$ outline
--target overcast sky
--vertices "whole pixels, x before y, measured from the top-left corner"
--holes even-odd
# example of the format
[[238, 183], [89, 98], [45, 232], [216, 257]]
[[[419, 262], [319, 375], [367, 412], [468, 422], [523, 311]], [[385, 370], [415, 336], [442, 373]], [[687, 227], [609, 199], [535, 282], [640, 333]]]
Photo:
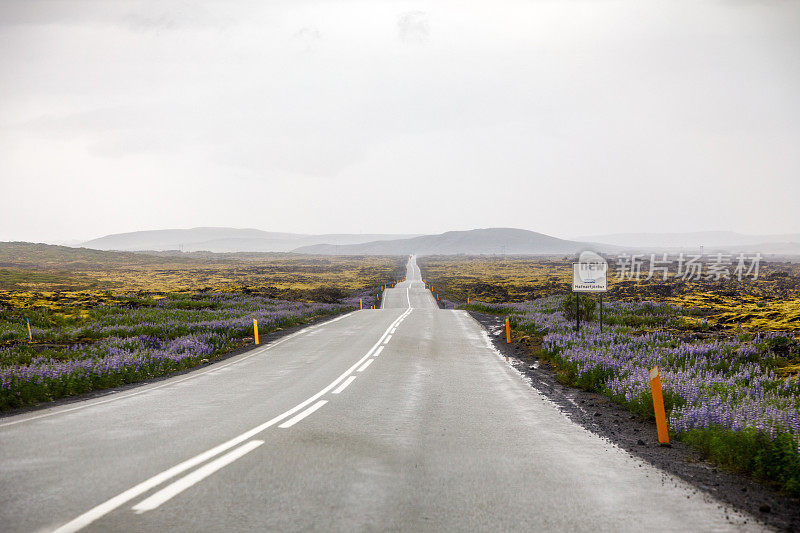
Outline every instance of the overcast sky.
[[611, 232], [725, 230], [753, 233], [800, 233], [800, 1], [697, 1], [357, 2], [322, 1], [224, 2], [48, 2], [3, 0], [0, 4], [0, 240], [58, 241], [147, 229], [204, 226], [252, 227], [271, 231], [428, 233], [480, 227], [519, 227], [563, 237]]

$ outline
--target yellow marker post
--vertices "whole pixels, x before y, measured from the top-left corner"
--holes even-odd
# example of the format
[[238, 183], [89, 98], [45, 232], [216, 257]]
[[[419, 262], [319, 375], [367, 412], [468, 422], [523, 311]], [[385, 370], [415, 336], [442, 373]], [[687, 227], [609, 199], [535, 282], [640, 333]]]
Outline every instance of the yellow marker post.
[[467, 302], [468, 306], [470, 302], [470, 299], [468, 296]]
[[254, 336], [255, 344], [256, 345], [260, 344], [259, 343], [258, 325], [256, 319], [253, 319]]
[[30, 323], [28, 318], [26, 318], [27, 327], [29, 335], [29, 341], [33, 342], [32, 341], [32, 335]]
[[363, 299], [360, 299], [359, 302], [359, 309], [362, 310], [363, 310]]
[[505, 324], [506, 328], [506, 337], [507, 343], [510, 343], [511, 341], [510, 322], [509, 318], [506, 318]]
[[661, 385], [658, 365], [649, 371], [649, 375], [655, 415], [658, 439], [660, 444], [665, 444], [669, 443], [669, 438]]

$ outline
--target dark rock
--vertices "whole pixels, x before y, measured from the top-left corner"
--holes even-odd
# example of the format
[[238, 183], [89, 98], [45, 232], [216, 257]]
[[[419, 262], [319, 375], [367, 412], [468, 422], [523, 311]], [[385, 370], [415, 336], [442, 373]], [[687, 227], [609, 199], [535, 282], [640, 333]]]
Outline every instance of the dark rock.
[[640, 446], [645, 446], [646, 444], [642, 439], [638, 439], [640, 440], [637, 440], [637, 444]]
[[771, 506], [765, 503], [759, 506], [759, 511], [763, 513], [769, 513], [771, 510]]

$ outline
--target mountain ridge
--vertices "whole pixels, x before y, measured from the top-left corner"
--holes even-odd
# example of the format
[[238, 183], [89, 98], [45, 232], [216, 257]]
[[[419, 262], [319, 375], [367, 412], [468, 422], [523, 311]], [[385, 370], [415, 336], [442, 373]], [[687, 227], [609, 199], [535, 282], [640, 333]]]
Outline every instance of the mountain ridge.
[[416, 254], [420, 255], [487, 254], [547, 255], [573, 253], [589, 249], [608, 251], [617, 250], [616, 246], [609, 246], [596, 243], [571, 241], [532, 231], [514, 228], [483, 228], [470, 230], [445, 232], [440, 234], [418, 236], [413, 238], [379, 241], [349, 245], [331, 245], [321, 244], [301, 247], [293, 250], [294, 253], [328, 255], [403, 255]]
[[327, 234], [316, 235], [295, 233], [271, 232], [250, 228], [195, 227], [197, 228], [153, 230], [112, 234], [83, 242], [80, 246], [93, 249], [127, 251], [164, 251], [168, 250], [205, 251], [220, 253], [251, 252], [288, 252], [298, 247], [316, 244], [353, 244], [383, 239], [407, 238], [417, 236], [416, 234]]

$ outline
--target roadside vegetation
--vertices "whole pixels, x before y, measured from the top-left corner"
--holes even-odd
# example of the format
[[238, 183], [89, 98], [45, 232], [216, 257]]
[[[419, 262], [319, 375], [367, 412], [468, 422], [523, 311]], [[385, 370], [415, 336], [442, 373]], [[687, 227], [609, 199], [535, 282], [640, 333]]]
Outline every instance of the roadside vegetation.
[[381, 285], [403, 277], [404, 260], [398, 258], [293, 256], [286, 254], [162, 254], [158, 256], [85, 250], [19, 243], [0, 243], [0, 382], [0, 411], [148, 379], [187, 369], [254, 342], [252, 320], [257, 320], [262, 338], [269, 333], [359, 308], [359, 299], [372, 304]]
[[[742, 288], [745, 295], [763, 290], [761, 320], [746, 320], [747, 306], [731, 311], [726, 302], [742, 298], [738, 295], [715, 294], [712, 288], [700, 286], [678, 295], [650, 300], [652, 289], [636, 300], [629, 287], [616, 292], [612, 289], [604, 300], [604, 329], [600, 332], [597, 309], [591, 296], [581, 295], [582, 331], [575, 332], [574, 301], [566, 286], [554, 284], [551, 295], [544, 294], [550, 279], [540, 280], [535, 298], [502, 301], [502, 294], [525, 294], [531, 284], [530, 276], [523, 281], [513, 279], [513, 271], [524, 271], [531, 260], [471, 258], [460, 267], [457, 259], [424, 258], [420, 262], [425, 279], [448, 298], [462, 302], [460, 306], [471, 311], [508, 315], [515, 340], [553, 368], [561, 383], [604, 394], [644, 418], [654, 417], [647, 371], [658, 364], [671, 436], [698, 448], [709, 459], [730, 470], [749, 475], [788, 494], [800, 497], [800, 340], [797, 335], [800, 325], [786, 309], [779, 292], [768, 295], [773, 280]], [[790, 271], [790, 282], [797, 284], [797, 265], [766, 266], [767, 273]], [[559, 261], [546, 259], [533, 272], [548, 273]], [[722, 309], [708, 306], [713, 299], [720, 300]], [[724, 320], [730, 312], [742, 320]], [[480, 298], [475, 296], [478, 288], [484, 291]], [[481, 272], [490, 274], [486, 280], [481, 279]], [[675, 300], [688, 302], [686, 306], [676, 304]], [[498, 282], [498, 289], [486, 287]]]
[[[800, 262], [783, 261], [762, 261], [758, 279], [700, 280], [685, 280], [675, 276], [673, 264], [668, 280], [664, 281], [658, 276], [648, 279], [617, 281], [614, 262], [609, 263], [609, 291], [605, 297], [610, 300], [635, 302], [644, 301], [679, 306], [692, 314], [686, 319], [699, 326], [717, 330], [744, 329], [782, 331], [800, 329]], [[418, 263], [428, 281], [445, 297], [464, 303], [468, 299], [490, 303], [523, 302], [555, 294], [567, 294], [571, 289], [573, 257], [547, 257], [539, 258], [507, 256], [430, 256], [419, 258]], [[645, 260], [642, 272], [647, 273], [649, 265]]]

